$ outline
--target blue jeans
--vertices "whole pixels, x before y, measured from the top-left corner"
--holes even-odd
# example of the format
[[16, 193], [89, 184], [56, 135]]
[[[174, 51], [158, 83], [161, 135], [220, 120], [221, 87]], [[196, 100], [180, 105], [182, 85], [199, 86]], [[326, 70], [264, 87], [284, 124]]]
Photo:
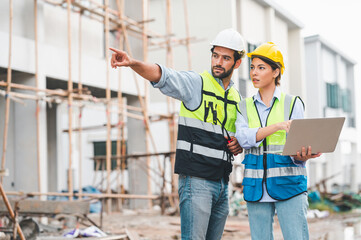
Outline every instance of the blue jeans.
[[309, 236], [307, 218], [307, 212], [308, 204], [307, 193], [303, 193], [288, 200], [275, 202], [247, 202], [247, 206], [252, 240], [273, 240], [273, 219], [276, 210], [284, 240], [308, 240]]
[[190, 176], [179, 175], [179, 180], [178, 187], [181, 224], [181, 238], [188, 240], [206, 240], [217, 240], [221, 239], [226, 221], [229, 212], [228, 197], [228, 183], [225, 183], [224, 180], [212, 181]]

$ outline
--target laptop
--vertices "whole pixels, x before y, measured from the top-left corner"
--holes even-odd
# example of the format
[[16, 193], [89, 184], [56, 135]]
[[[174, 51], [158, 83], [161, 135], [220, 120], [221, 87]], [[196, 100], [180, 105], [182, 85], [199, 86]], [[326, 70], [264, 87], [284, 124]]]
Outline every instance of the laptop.
[[306, 147], [306, 153], [309, 145], [312, 149], [312, 154], [333, 152], [334, 151], [340, 135], [345, 119], [345, 117], [337, 117], [335, 118], [324, 118], [302, 119], [296, 119], [292, 121], [289, 132], [288, 132], [282, 155], [296, 155], [298, 150], [301, 154], [302, 147]]

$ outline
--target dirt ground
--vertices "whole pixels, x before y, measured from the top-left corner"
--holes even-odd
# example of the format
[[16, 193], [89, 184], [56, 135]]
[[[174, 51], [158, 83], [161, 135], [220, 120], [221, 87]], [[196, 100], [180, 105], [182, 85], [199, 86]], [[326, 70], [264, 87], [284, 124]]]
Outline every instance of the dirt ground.
[[[103, 230], [110, 234], [123, 234], [126, 230], [138, 235], [141, 240], [159, 240], [180, 239], [180, 220], [179, 216], [163, 216], [156, 212], [140, 212], [126, 211], [122, 213], [114, 213], [103, 216]], [[352, 240], [361, 239], [361, 211], [356, 211], [351, 213], [341, 214], [333, 214], [325, 218], [319, 219], [315, 218], [309, 219], [310, 240]], [[227, 221], [224, 233], [222, 239], [226, 240], [235, 239], [241, 240], [246, 239], [250, 239], [250, 233], [248, 221], [246, 214], [242, 214], [239, 216], [229, 217]], [[274, 228], [274, 234], [275, 240], [279, 239], [283, 239], [279, 224], [276, 217]], [[99, 220], [99, 215], [92, 215], [91, 218], [97, 221]]]

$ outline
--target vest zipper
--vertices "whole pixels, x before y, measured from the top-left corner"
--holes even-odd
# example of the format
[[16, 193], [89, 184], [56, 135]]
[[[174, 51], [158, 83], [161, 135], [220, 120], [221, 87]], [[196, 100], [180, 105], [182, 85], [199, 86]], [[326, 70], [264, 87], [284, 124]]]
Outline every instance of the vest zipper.
[[[263, 156], [263, 163], [264, 169], [263, 182], [265, 183], [266, 189], [265, 189], [268, 193], [267, 188], [267, 181], [266, 183], [267, 177], [267, 153], [264, 153]], [[271, 113], [272, 110], [275, 103], [275, 99], [274, 99], [270, 110], [267, 116], [265, 123], [265, 127], [268, 126], [268, 118]], [[266, 137], [263, 142], [263, 150], [266, 151], [267, 151], [267, 137]], [[263, 185], [262, 188], [263, 189]], [[263, 190], [261, 191], [263, 192]], [[258, 110], [257, 111], [258, 113]]]
[[[266, 184], [267, 174], [267, 154], [265, 153], [263, 153], [263, 167], [264, 169], [263, 180], [262, 182]], [[266, 137], [263, 142], [263, 150], [264, 152], [267, 151], [267, 144]], [[262, 187], [263, 189], [263, 186]]]

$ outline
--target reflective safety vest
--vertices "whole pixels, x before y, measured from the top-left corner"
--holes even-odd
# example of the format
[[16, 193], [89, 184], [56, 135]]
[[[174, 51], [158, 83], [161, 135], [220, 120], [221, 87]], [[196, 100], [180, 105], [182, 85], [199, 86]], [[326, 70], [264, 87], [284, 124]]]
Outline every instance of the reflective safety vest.
[[227, 141], [225, 138], [227, 131], [230, 136], [234, 136], [235, 132], [235, 123], [239, 109], [240, 96], [238, 91], [233, 86], [225, 91], [222, 87], [207, 70], [200, 74], [203, 80], [201, 104], [194, 110], [188, 109], [182, 102], [181, 106], [178, 127], [178, 136], [176, 154], [175, 173], [203, 178], [210, 180], [218, 180], [224, 178], [228, 181], [228, 176], [232, 170], [231, 155], [227, 147]]
[[[286, 139], [286, 130], [280, 130], [265, 138], [259, 147], [254, 147], [245, 150], [245, 157], [242, 163], [245, 164], [243, 184], [244, 199], [251, 202], [260, 201], [263, 195], [263, 183], [265, 183], [267, 191], [270, 197], [277, 200], [286, 200], [307, 191], [307, 175], [305, 167], [300, 167], [294, 164], [290, 156], [284, 156], [277, 154], [282, 152]], [[275, 99], [267, 118], [266, 125], [267, 126], [280, 122], [289, 120], [292, 114], [295, 102], [297, 97], [292, 96], [282, 93], [280, 99]], [[247, 98], [240, 103], [240, 109], [241, 113], [248, 123], [249, 128], [256, 128], [263, 127], [253, 98]]]

